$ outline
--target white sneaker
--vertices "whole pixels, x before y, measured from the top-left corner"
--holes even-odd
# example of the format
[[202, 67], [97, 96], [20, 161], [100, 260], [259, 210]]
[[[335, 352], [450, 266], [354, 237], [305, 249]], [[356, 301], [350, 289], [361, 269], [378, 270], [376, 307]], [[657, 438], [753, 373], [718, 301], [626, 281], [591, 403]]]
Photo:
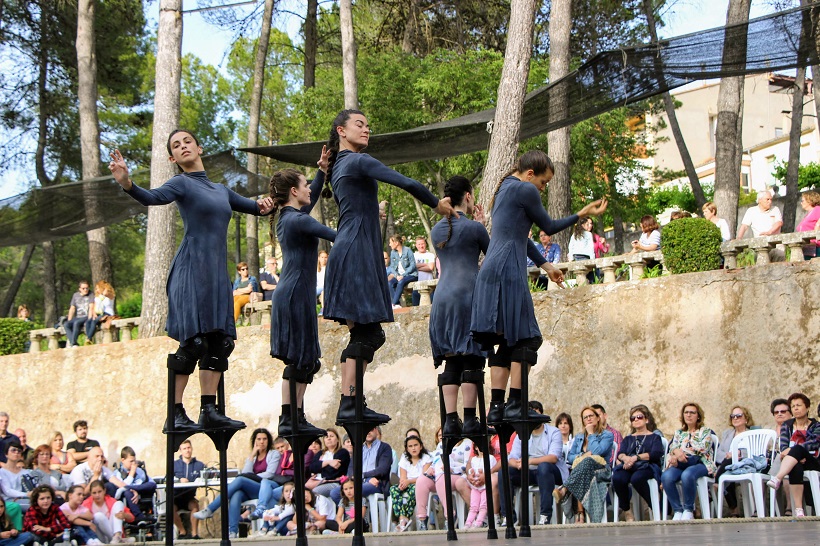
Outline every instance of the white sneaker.
[[120, 544], [124, 542], [120, 534], [117, 534], [113, 536], [111, 540], [111, 544]]
[[211, 518], [213, 516], [213, 512], [208, 508], [206, 506], [206, 508], [197, 512], [193, 513], [194, 518], [198, 519], [199, 520], [203, 520]]
[[675, 521], [682, 520], [683, 518], [683, 512], [675, 512], [673, 517], [672, 520]]
[[324, 529], [322, 533], [324, 535], [332, 535], [339, 534], [337, 533], [339, 532], [328, 529]]
[[393, 304], [392, 307], [392, 309], [396, 310], [397, 309], [401, 309], [402, 307], [402, 306], [397, 304]]
[[549, 524], [550, 520], [549, 516], [544, 515], [540, 515], [538, 522], [538, 525], [545, 525]]
[[682, 515], [681, 520], [695, 520], [694, 513], [691, 511], [685, 510]]
[[92, 539], [94, 538], [87, 540], [87, 546], [99, 546], [103, 544], [99, 539]]

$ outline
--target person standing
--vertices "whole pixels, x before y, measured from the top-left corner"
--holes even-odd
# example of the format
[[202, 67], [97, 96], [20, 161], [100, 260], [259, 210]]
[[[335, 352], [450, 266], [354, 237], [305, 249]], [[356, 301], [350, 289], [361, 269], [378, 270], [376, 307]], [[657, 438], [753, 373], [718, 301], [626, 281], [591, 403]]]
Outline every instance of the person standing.
[[399, 236], [394, 235], [389, 238], [389, 245], [391, 249], [391, 264], [396, 272], [396, 282], [393, 286], [392, 301], [393, 309], [397, 309], [401, 307], [401, 300], [404, 289], [408, 284], [418, 280], [418, 272], [414, 254], [408, 247], [404, 246]]

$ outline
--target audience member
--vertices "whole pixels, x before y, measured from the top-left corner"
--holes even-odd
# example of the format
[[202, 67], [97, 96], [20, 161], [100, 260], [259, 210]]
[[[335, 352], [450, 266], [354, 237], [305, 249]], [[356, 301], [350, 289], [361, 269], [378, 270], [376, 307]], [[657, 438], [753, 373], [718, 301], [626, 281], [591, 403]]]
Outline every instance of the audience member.
[[574, 437], [573, 435], [574, 431], [573, 423], [570, 414], [563, 412], [556, 417], [556, 426], [562, 435], [562, 439], [564, 458], [566, 459], [572, 444]]
[[76, 438], [74, 441], [68, 443], [66, 447], [67, 451], [74, 459], [78, 463], [85, 462], [89, 455], [90, 450], [95, 447], [100, 447], [99, 442], [88, 438], [88, 423], [84, 420], [79, 420], [74, 422], [73, 427]]
[[[704, 412], [697, 403], [685, 403], [681, 410], [680, 420], [682, 428], [677, 430], [669, 447], [669, 455], [667, 459], [667, 467], [661, 477], [664, 491], [674, 511], [673, 520], [694, 520], [694, 507], [697, 490], [696, 480], [707, 475], [714, 475], [717, 470], [714, 461], [712, 431], [704, 425]], [[682, 503], [676, 486], [680, 481], [683, 494]]]
[[[715, 475], [715, 488], [717, 491], [717, 482], [722, 474], [726, 471], [727, 467], [733, 463], [732, 455], [729, 451], [732, 441], [736, 435], [752, 428], [756, 428], [749, 410], [741, 406], [734, 406], [731, 411], [728, 420], [731, 427], [723, 432], [717, 447], [715, 454], [715, 462], [717, 466], [717, 471]], [[737, 502], [737, 483], [728, 483], [725, 489], [725, 496], [730, 512], [729, 517], [740, 517]], [[752, 514], [746, 514], [748, 518]]]
[[[199, 503], [196, 497], [196, 488], [188, 487], [175, 488], [174, 501], [174, 523], [178, 530], [178, 539], [183, 540], [188, 538], [199, 539], [198, 530], [199, 520], [193, 515], [200, 510]], [[187, 438], [180, 445], [179, 451], [180, 456], [174, 463], [174, 477], [181, 484], [195, 482], [206, 465], [198, 460], [192, 455], [192, 442]], [[191, 535], [186, 534], [184, 525], [179, 513], [180, 510], [188, 510]]]
[[270, 257], [266, 259], [266, 263], [264, 271], [260, 273], [260, 277], [259, 277], [261, 288], [263, 292], [263, 301], [271, 301], [275, 290], [279, 280], [279, 276], [277, 272], [277, 262], [275, 257]]
[[683, 210], [674, 210], [670, 215], [670, 222], [674, 220], [685, 218], [691, 218], [692, 214], [687, 211]]
[[14, 442], [6, 444], [6, 456], [7, 462], [0, 470], [0, 495], [4, 500], [16, 502], [24, 512], [29, 506], [29, 495], [23, 484], [23, 478], [29, 476], [29, 470], [22, 470], [22, 448], [19, 443]]
[[394, 513], [400, 518], [397, 527], [398, 532], [403, 532], [408, 529], [416, 507], [415, 492], [415, 485], [418, 478], [430, 469], [432, 458], [425, 448], [419, 436], [406, 436], [404, 443], [405, 450], [399, 462], [399, 483], [390, 486], [390, 493]]
[[767, 482], [768, 486], [776, 491], [784, 478], [788, 475], [793, 505], [793, 516], [800, 518], [805, 516], [803, 505], [804, 484], [803, 480], [805, 471], [820, 471], [820, 423], [807, 415], [811, 404], [810, 400], [804, 393], [794, 393], [788, 399], [793, 417], [787, 421], [781, 426], [780, 444], [780, 456], [781, 462], [779, 471]]
[[317, 520], [315, 524], [318, 531], [323, 532], [327, 530], [338, 532], [338, 523], [336, 519], [337, 506], [327, 497], [322, 495], [318, 495], [313, 492], [315, 499], [312, 505], [318, 513], [319, 515], [324, 516], [324, 522]]
[[6, 456], [5, 456], [7, 444], [12, 443], [21, 444], [20, 438], [8, 431], [9, 421], [10, 423], [10, 417], [8, 413], [0, 411], [0, 469], [6, 462]]
[[30, 311], [25, 303], [18, 306], [16, 318], [20, 320], [27, 322], [31, 322], [30, 317]]
[[[316, 495], [310, 490], [306, 489], [304, 492], [305, 526], [307, 534], [317, 534], [326, 527], [327, 515], [320, 513], [316, 507]], [[292, 520], [286, 524], [287, 530], [287, 535], [292, 535], [296, 534], [297, 526], [297, 522]]]
[[333, 491], [339, 488], [341, 478], [347, 475], [350, 461], [350, 453], [342, 447], [337, 431], [329, 427], [325, 440], [325, 450], [314, 458], [309, 470], [314, 475], [306, 482], [306, 488], [310, 489], [319, 496], [329, 497]]
[[751, 228], [753, 237], [758, 237], [779, 234], [783, 224], [781, 212], [778, 207], [772, 205], [773, 198], [771, 192], [767, 191], [763, 191], [757, 194], [757, 206], [748, 208], [744, 216], [737, 234], [737, 239], [743, 239], [748, 229]]
[[252, 293], [260, 293], [260, 288], [257, 279], [253, 276], [249, 276], [248, 264], [245, 262], [241, 262], [236, 265], [237, 276], [233, 284], [234, 316], [234, 320], [238, 320], [243, 307], [250, 302]]
[[[428, 499], [431, 492], [435, 492], [438, 496], [443, 512], [447, 513], [447, 504], [449, 500], [446, 495], [444, 466], [442, 445], [440, 439], [436, 449], [431, 455], [433, 462], [427, 473], [422, 474], [416, 481], [416, 515], [418, 523], [417, 530], [427, 530]], [[450, 479], [453, 492], [457, 492], [466, 503], [470, 503], [471, 491], [470, 486], [465, 477], [467, 466], [472, 455], [472, 441], [468, 439], [462, 439], [453, 449], [449, 458], [451, 472]], [[441, 438], [438, 430], [436, 438]]]
[[[124, 446], [120, 454], [121, 459], [116, 470], [116, 474], [125, 485], [120, 498], [123, 498], [126, 506], [134, 516], [136, 522], [144, 521], [148, 519], [139, 506], [140, 497], [145, 496], [150, 498], [156, 490], [156, 483], [148, 475], [142, 462], [136, 460], [136, 452], [129, 446]], [[113, 485], [107, 485], [107, 490], [117, 492]], [[114, 498], [118, 498], [118, 494], [113, 494]]]
[[125, 487], [125, 483], [115, 475], [113, 471], [106, 466], [102, 449], [99, 447], [93, 447], [87, 453], [87, 458], [85, 462], [76, 466], [70, 473], [70, 480], [73, 485], [84, 485], [84, 495], [91, 495], [91, 483], [98, 480], [106, 486], [111, 482], [111, 487], [121, 488]]
[[[362, 485], [362, 492], [363, 498], [375, 493], [382, 493], [386, 497], [388, 492], [392, 459], [392, 449], [388, 443], [379, 440], [377, 431], [375, 427], [367, 433], [363, 448], [362, 476], [364, 481]], [[338, 504], [341, 499], [342, 491], [336, 490], [331, 493], [331, 499]], [[348, 477], [356, 476], [352, 460], [349, 466]]]
[[619, 505], [623, 511], [624, 521], [631, 522], [635, 520], [630, 507], [631, 494], [628, 486], [631, 485], [649, 506], [651, 502], [648, 480], [655, 479], [659, 484], [661, 477], [661, 466], [664, 453], [663, 438], [653, 433], [656, 428], [653, 415], [645, 405], [638, 405], [630, 409], [629, 417], [631, 429], [631, 434], [622, 440], [617, 457], [617, 463], [613, 470], [612, 484], [619, 501]]
[[398, 283], [396, 270], [394, 268], [391, 264], [391, 258], [389, 253], [385, 252], [383, 253], [388, 283], [389, 292], [392, 300], [392, 296]]
[[731, 231], [727, 221], [717, 216], [717, 208], [714, 203], [710, 201], [703, 205], [702, 210], [704, 218], [712, 222], [720, 229], [722, 241], [725, 242], [731, 240]]
[[389, 238], [389, 245], [391, 249], [391, 264], [393, 268], [397, 273], [396, 278], [397, 283], [393, 293], [392, 303], [394, 308], [402, 307], [400, 306], [403, 291], [406, 285], [417, 280], [417, 271], [414, 254], [411, 250], [402, 244], [398, 236], [394, 235]]
[[74, 293], [71, 299], [65, 326], [68, 348], [78, 346], [78, 338], [85, 324], [89, 317], [96, 316], [94, 312], [94, 299], [93, 295], [89, 293], [89, 283], [83, 279], [78, 286], [78, 292]]
[[592, 235], [593, 221], [591, 217], [581, 217], [575, 226], [569, 241], [568, 252], [570, 261], [577, 261], [593, 259], [595, 257], [594, 242]]
[[62, 534], [65, 529], [70, 529], [70, 524], [64, 514], [54, 503], [55, 494], [52, 488], [46, 485], [38, 485], [31, 493], [32, 504], [25, 513], [23, 523], [23, 530], [33, 534], [35, 542], [44, 545], [49, 545], [62, 542]]
[[292, 520], [295, 515], [295, 506], [293, 502], [293, 497], [295, 490], [295, 484], [292, 482], [286, 482], [282, 487], [282, 494], [280, 499], [273, 508], [265, 510], [262, 516], [263, 524], [261, 529], [257, 536], [262, 536], [272, 532], [276, 535], [285, 535], [287, 532], [287, 524]]
[[93, 513], [93, 522], [96, 527], [96, 533], [102, 542], [106, 544], [133, 543], [134, 539], [130, 537], [124, 539], [123, 534], [124, 522], [132, 523], [135, 519], [123, 503], [106, 494], [105, 485], [101, 480], [94, 480], [89, 485], [90, 494], [82, 504]]
[[[804, 191], [801, 197], [801, 207], [808, 213], [798, 225], [795, 231], [799, 232], [810, 231], [815, 231], [820, 229], [820, 194], [816, 191]], [[811, 244], [803, 247], [803, 255], [805, 260], [810, 260], [816, 256], [818, 240], [813, 240]]]
[[[338, 533], [349, 533], [353, 532], [356, 515], [356, 508], [354, 500], [355, 488], [352, 480], [348, 480], [342, 486], [341, 492], [342, 496], [339, 501], [336, 520], [338, 523]], [[367, 518], [367, 505], [361, 506], [361, 513], [362, 517]], [[369, 526], [366, 518], [364, 524], [364, 530], [367, 531]]]
[[84, 497], [82, 486], [77, 485], [71, 487], [68, 491], [68, 499], [59, 507], [71, 525], [71, 538], [81, 544], [86, 544], [90, 546], [94, 546], [102, 544], [97, 533], [97, 528], [93, 521], [93, 514], [89, 508], [83, 505]]
[[49, 444], [51, 448], [52, 456], [50, 464], [51, 469], [58, 470], [64, 474], [69, 474], [78, 465], [73, 456], [63, 449], [64, 443], [62, 432], [55, 431], [50, 435]]
[[466, 477], [471, 493], [468, 516], [465, 522], [465, 528], [479, 528], [483, 526], [486, 520], [487, 516], [486, 477], [483, 455], [477, 444], [474, 444], [472, 456], [470, 458], [466, 474]]
[[26, 431], [21, 428], [19, 428], [14, 431], [14, 435], [18, 437], [20, 444], [22, 448], [22, 457], [25, 464], [27, 468], [34, 454], [34, 450], [31, 446], [27, 444], [27, 436]]
[[[550, 522], [553, 504], [551, 498], [556, 485], [560, 486], [567, 482], [569, 474], [563, 451], [563, 444], [560, 431], [555, 427], [543, 423], [532, 432], [528, 442], [529, 456], [527, 467], [530, 483], [538, 486], [540, 498], [540, 515], [538, 525], [544, 525]], [[520, 438], [516, 437], [509, 455], [510, 479], [512, 488], [521, 487], [521, 475], [524, 470], [524, 464], [522, 460], [522, 448]], [[506, 485], [500, 482], [499, 487], [502, 515], [507, 516], [505, 512], [505, 494], [510, 494], [504, 490]], [[540, 402], [532, 400], [528, 404], [530, 409], [543, 415], [543, 407]]]
[[8, 504], [15, 506], [18, 512], [19, 526], [15, 524], [14, 520], [8, 512], [6, 502], [0, 497], [0, 546], [27, 546], [33, 543], [35, 539], [34, 535], [30, 533], [22, 532], [22, 520], [19, 514], [19, 506], [12, 502]]
[[610, 250], [610, 246], [606, 239], [598, 234], [593, 232], [593, 237], [595, 254], [595, 258], [601, 258], [605, 256]]
[[[539, 243], [534, 244], [539, 253], [550, 263], [559, 263], [561, 260], [561, 250], [559, 245], [555, 243], [551, 243], [551, 236], [542, 230], [539, 233]], [[540, 275], [535, 284], [543, 289], [547, 289], [549, 278], [545, 275]], [[535, 267], [535, 263], [527, 257], [527, 268]]]
[[[780, 456], [781, 451], [780, 444], [780, 437], [782, 433], [784, 423], [793, 417], [791, 413], [790, 405], [787, 399], [781, 398], [776, 398], [770, 405], [770, 411], [774, 418], [775, 423], [773, 427], [777, 435], [777, 440], [775, 443], [769, 474], [776, 475], [779, 471], [782, 460]], [[792, 516], [790, 489], [789, 483], [785, 482], [781, 484], [785, 503], [784, 516]]]
[[661, 236], [658, 223], [654, 216], [646, 215], [641, 218], [640, 224], [642, 233], [637, 241], [631, 241], [632, 249], [630, 253], [659, 250], [661, 246]]
[[51, 463], [52, 453], [51, 449], [48, 445], [44, 444], [39, 446], [35, 449], [33, 458], [35, 465], [30, 474], [32, 481], [35, 485], [50, 485], [55, 491], [56, 499], [59, 504], [66, 500], [69, 485], [68, 481], [59, 469], [51, 469]]
[[320, 250], [318, 254], [317, 263], [317, 298], [323, 293], [325, 273], [327, 265], [328, 258], [328, 254], [325, 250]]
[[[417, 236], [415, 244], [417, 249], [414, 255], [417, 271], [417, 280], [422, 281], [431, 280], [435, 278], [436, 267], [435, 263], [436, 259], [436, 255], [428, 250], [426, 238]], [[412, 293], [412, 304], [417, 307], [420, 303], [420, 294], [415, 289]], [[431, 301], [435, 294], [431, 293]]]
[[[592, 407], [598, 415], [605, 430], [608, 430], [613, 436], [613, 440], [616, 445], [620, 446], [623, 441], [623, 436], [619, 431], [608, 424], [608, 416], [604, 407], [600, 404], [593, 404]], [[610, 465], [614, 464], [616, 453], [614, 451], [612, 457], [610, 460]]]
[[107, 281], [101, 280], [95, 284], [94, 295], [94, 312], [89, 317], [85, 324], [86, 341], [86, 345], [93, 345], [93, 337], [99, 324], [104, 323], [114, 318], [115, 314], [114, 306], [115, 292], [113, 287]]

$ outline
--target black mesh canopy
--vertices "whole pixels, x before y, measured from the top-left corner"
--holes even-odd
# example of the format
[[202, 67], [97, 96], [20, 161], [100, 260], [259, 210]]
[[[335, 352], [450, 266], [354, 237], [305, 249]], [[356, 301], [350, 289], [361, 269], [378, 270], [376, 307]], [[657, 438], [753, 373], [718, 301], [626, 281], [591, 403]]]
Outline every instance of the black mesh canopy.
[[[599, 54], [562, 79], [533, 91], [526, 96], [520, 138], [525, 139], [587, 119], [615, 108], [630, 104], [698, 80], [776, 71], [818, 64], [817, 29], [820, 8], [816, 5], [776, 13], [752, 20], [748, 23], [703, 31], [650, 44], [609, 51]], [[487, 149], [495, 108], [409, 130], [370, 136], [367, 152], [387, 165], [449, 157]], [[324, 141], [239, 149], [294, 164], [314, 166]], [[746, 42], [745, 54], [724, 55], [724, 40], [732, 44]]]

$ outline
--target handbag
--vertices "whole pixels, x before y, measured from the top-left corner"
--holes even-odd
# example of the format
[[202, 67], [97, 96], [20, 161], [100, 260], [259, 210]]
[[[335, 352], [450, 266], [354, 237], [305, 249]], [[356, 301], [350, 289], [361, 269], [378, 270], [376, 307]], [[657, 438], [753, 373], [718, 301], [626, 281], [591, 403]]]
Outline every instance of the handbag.
[[243, 477], [251, 480], [257, 483], [261, 483], [262, 482], [262, 478], [258, 475], [254, 473], [250, 472], [246, 472], [238, 475], [237, 477]]

